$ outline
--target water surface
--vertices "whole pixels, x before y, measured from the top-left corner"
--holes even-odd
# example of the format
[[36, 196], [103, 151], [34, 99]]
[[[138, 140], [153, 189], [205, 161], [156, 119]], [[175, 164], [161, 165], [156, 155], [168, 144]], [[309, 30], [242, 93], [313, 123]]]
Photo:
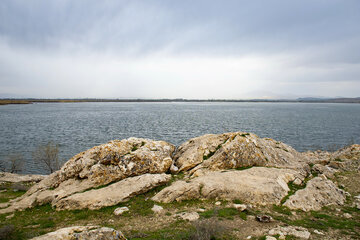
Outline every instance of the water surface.
[[237, 131], [252, 132], [262, 137], [269, 137], [286, 143], [301, 151], [339, 147], [353, 142], [360, 143], [360, 104], [294, 103], [39, 103], [26, 105], [10, 105], [0, 106], [0, 160], [5, 161], [10, 153], [20, 153], [24, 155], [25, 162], [24, 173], [47, 173], [44, 168], [33, 162], [32, 153], [38, 145], [53, 141], [60, 144], [60, 156], [63, 161], [67, 160], [72, 156], [91, 147], [116, 139], [122, 139], [134, 136], [166, 141], [178, 145], [191, 138], [209, 133], [219, 133]]

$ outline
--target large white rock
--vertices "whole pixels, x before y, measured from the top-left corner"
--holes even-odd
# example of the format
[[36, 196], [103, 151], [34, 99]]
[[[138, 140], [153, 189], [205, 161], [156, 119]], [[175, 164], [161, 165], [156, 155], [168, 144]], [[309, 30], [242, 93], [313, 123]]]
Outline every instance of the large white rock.
[[121, 232], [108, 227], [90, 226], [74, 226], [70, 227], [62, 228], [56, 231], [48, 233], [44, 235], [37, 237], [31, 239], [33, 240], [75, 240], [73, 239], [82, 240], [127, 240]]
[[312, 179], [307, 182], [307, 186], [303, 189], [297, 191], [294, 195], [290, 196], [288, 200], [283, 204], [291, 209], [300, 209], [304, 211], [316, 210], [320, 210], [324, 206], [336, 204], [343, 205], [346, 198], [345, 192], [337, 187], [332, 181], [321, 177], [317, 177]]
[[152, 198], [154, 201], [167, 203], [175, 201], [179, 201], [191, 199], [220, 199], [233, 200], [238, 199], [245, 203], [260, 205], [279, 204], [282, 198], [286, 196], [289, 190], [287, 183], [294, 180], [297, 177], [304, 179], [297, 171], [289, 169], [283, 169], [260, 167], [253, 167], [253, 168], [240, 171], [234, 170], [211, 172], [188, 181], [176, 181], [170, 186], [165, 188]]
[[234, 132], [236, 133], [210, 134], [191, 139], [180, 146], [177, 151], [174, 157], [174, 164], [178, 171], [188, 171], [196, 176], [202, 175], [205, 171], [214, 171], [218, 170], [252, 166], [282, 167], [301, 170], [304, 169], [308, 170], [308, 160], [306, 156], [298, 152], [291, 147], [285, 144], [269, 138], [260, 138], [254, 134], [241, 132]]
[[87, 208], [90, 209], [97, 209], [108, 206], [112, 206], [122, 202], [128, 201], [132, 197], [146, 192], [153, 188], [166, 183], [171, 180], [171, 176], [166, 174], [145, 174], [140, 176], [132, 177], [127, 178], [103, 188], [90, 190], [82, 193], [77, 193], [62, 199], [61, 199], [53, 204], [56, 208], [56, 210], [83, 209]]
[[137, 176], [148, 173], [154, 174], [165, 173], [170, 167], [172, 163], [171, 156], [176, 147], [164, 141], [155, 141], [139, 138], [131, 138], [127, 139], [110, 141], [109, 143], [94, 147], [86, 151], [76, 155], [67, 162], [64, 165], [59, 171], [53, 173], [45, 178], [40, 182], [32, 187], [21, 197], [13, 200], [8, 208], [0, 209], [0, 214], [11, 212], [15, 210], [21, 210], [35, 206], [50, 203], [55, 206], [59, 200], [90, 189], [95, 188], [130, 177]]

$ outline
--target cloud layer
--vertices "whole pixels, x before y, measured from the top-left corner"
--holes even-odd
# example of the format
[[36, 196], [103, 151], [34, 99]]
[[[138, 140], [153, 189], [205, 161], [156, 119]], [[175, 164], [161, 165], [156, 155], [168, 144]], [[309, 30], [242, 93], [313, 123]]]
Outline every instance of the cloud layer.
[[163, 1], [159, 0], [139, 1], [64, 1], [27, 1], [5, 0], [0, 2], [0, 97], [78, 98], [83, 97], [112, 98], [223, 98], [233, 99], [259, 97], [336, 96], [358, 97], [360, 90], [360, 14], [360, 1], [321, 0], [291, 1], [282, 0], [260, 1]]

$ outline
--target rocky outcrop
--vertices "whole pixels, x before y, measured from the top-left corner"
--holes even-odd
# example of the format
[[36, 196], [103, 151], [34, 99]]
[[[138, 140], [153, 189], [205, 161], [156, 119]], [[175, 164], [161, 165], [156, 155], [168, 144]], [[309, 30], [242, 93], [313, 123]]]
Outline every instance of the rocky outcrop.
[[210, 134], [191, 139], [180, 146], [174, 157], [174, 166], [171, 168], [178, 170], [175, 172], [186, 171], [195, 176], [199, 176], [208, 171], [212, 171], [253, 166], [261, 166], [287, 168], [300, 170], [307, 169], [307, 160], [306, 156], [298, 152], [291, 147], [285, 144], [269, 138], [260, 138], [254, 134], [241, 132], [236, 133]]
[[308, 181], [306, 186], [303, 190], [298, 190], [294, 195], [290, 196], [288, 200], [283, 204], [291, 209], [300, 209], [304, 211], [316, 210], [320, 210], [324, 206], [336, 204], [343, 205], [346, 198], [344, 191], [336, 187], [336, 185], [331, 181], [323, 177], [317, 177]]
[[75, 239], [80, 240], [126, 240], [125, 236], [121, 232], [108, 227], [90, 226], [74, 226], [60, 229], [56, 231], [48, 233], [44, 235], [37, 237], [31, 239], [33, 240], [75, 240]]
[[21, 197], [11, 201], [11, 206], [6, 209], [0, 209], [0, 213], [4, 213], [27, 208], [48, 203], [55, 205], [58, 201], [71, 195], [119, 181], [126, 178], [146, 174], [159, 174], [167, 172], [172, 163], [171, 155], [175, 149], [174, 146], [163, 141], [154, 141], [146, 139], [136, 138], [131, 138], [127, 139], [110, 141], [109, 143], [94, 147], [86, 151], [76, 155], [67, 162], [64, 165], [59, 171], [53, 173], [31, 188]]
[[0, 172], [0, 182], [9, 183], [29, 183], [31, 184], [39, 182], [45, 178], [47, 176], [45, 175], [41, 175], [23, 174], [17, 174], [4, 172]]
[[238, 199], [245, 203], [249, 203], [257, 205], [265, 205], [280, 204], [281, 199], [286, 196], [289, 190], [287, 183], [298, 178], [303, 179], [304, 177], [297, 171], [289, 169], [283, 169], [259, 167], [253, 167], [253, 168], [240, 171], [234, 170], [212, 172], [192, 179], [188, 181], [176, 181], [170, 186], [165, 188], [152, 198], [154, 201], [167, 203], [175, 201], [179, 201], [191, 199], [220, 199], [233, 200]]
[[161, 174], [144, 174], [144, 175], [133, 177], [127, 178], [118, 182], [112, 184], [106, 187], [99, 189], [95, 189], [81, 193], [77, 193], [65, 198], [59, 200], [53, 203], [57, 210], [61, 210], [86, 209], [84, 208], [93, 209], [99, 209], [103, 207], [116, 205], [117, 203], [128, 201], [132, 197], [148, 191], [160, 185], [167, 183], [171, 179], [171, 175]]
[[294, 226], [287, 226], [285, 227], [279, 226], [275, 228], [270, 230], [269, 233], [270, 235], [274, 235], [293, 236], [297, 238], [304, 239], [309, 239], [311, 235], [311, 234], [306, 228]]

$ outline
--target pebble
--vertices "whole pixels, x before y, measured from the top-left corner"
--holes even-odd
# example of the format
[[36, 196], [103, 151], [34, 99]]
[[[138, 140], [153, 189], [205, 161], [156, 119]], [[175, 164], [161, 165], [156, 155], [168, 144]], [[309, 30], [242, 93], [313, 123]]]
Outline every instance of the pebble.
[[160, 213], [164, 210], [163, 207], [162, 207], [158, 205], [154, 205], [151, 210], [156, 213]]
[[215, 204], [216, 206], [220, 206], [222, 204], [220, 203], [222, 202], [219, 201], [215, 202]]
[[122, 215], [124, 212], [129, 211], [129, 208], [127, 207], [118, 207], [120, 208], [116, 208], [114, 211], [114, 214], [118, 216], [118, 215]]

